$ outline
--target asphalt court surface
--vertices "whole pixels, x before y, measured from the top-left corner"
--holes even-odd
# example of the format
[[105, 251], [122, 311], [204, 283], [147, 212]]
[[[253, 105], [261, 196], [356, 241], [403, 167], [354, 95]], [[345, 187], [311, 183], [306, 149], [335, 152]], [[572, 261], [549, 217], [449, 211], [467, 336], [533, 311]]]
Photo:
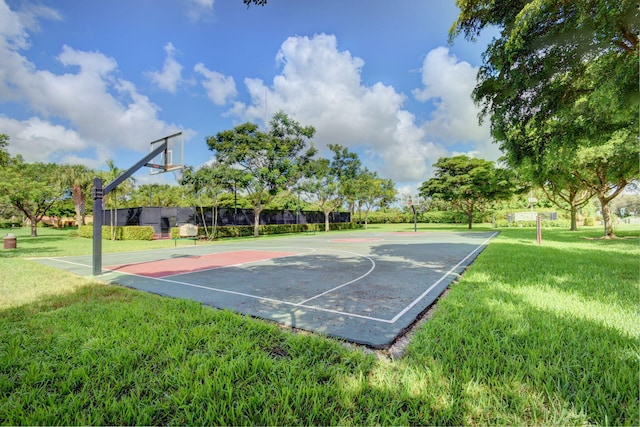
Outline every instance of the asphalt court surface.
[[[222, 308], [378, 348], [387, 347], [417, 319], [466, 268], [498, 232], [439, 232], [383, 232], [385, 233], [350, 232], [217, 242], [141, 252], [103, 254], [103, 274], [97, 279], [107, 282], [171, 297], [192, 299], [213, 307]], [[91, 255], [59, 258], [39, 258], [34, 261], [85, 276], [92, 276], [92, 259]]]

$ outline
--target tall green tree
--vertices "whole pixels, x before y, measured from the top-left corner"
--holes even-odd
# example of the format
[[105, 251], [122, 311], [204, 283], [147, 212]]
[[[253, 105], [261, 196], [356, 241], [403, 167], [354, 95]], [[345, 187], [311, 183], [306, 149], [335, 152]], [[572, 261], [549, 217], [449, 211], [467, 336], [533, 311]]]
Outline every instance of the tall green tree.
[[143, 184], [135, 187], [132, 191], [126, 203], [128, 207], [149, 206], [172, 207], [183, 207], [192, 206], [192, 201], [183, 187], [175, 185], [154, 183], [152, 184]]
[[587, 205], [594, 196], [596, 192], [578, 176], [575, 172], [590, 166], [579, 161], [578, 157], [574, 155], [574, 150], [559, 147], [554, 156], [548, 156], [542, 161], [536, 164], [532, 164], [528, 161], [520, 165], [518, 169], [521, 178], [533, 183], [543, 191], [547, 200], [560, 209], [570, 211], [570, 231], [577, 231], [577, 218], [579, 209]]
[[61, 177], [61, 166], [51, 163], [25, 163], [20, 157], [11, 158], [8, 165], [0, 168], [0, 192], [10, 204], [20, 211], [29, 219], [31, 226], [31, 237], [37, 237], [37, 224], [55, 203], [63, 198], [67, 189]]
[[86, 212], [86, 196], [91, 190], [93, 183], [93, 177], [95, 176], [95, 172], [82, 165], [69, 165], [63, 167], [63, 183], [70, 191], [73, 199], [77, 225], [81, 227], [84, 223]]
[[572, 1], [538, 0], [500, 1], [488, 0], [457, 0], [461, 12], [450, 33], [451, 39], [460, 34], [473, 41], [486, 27], [499, 27], [500, 35], [491, 42], [484, 54], [473, 98], [482, 106], [482, 116], [490, 119], [492, 134], [503, 150], [511, 166], [519, 166], [528, 161], [537, 164], [554, 155], [561, 146], [572, 149], [576, 158], [598, 149], [600, 155], [590, 157], [590, 172], [598, 174], [603, 182], [599, 188], [609, 187], [607, 195], [599, 196], [605, 223], [605, 237], [614, 237], [613, 227], [607, 213], [611, 194], [620, 194], [622, 186], [638, 177], [638, 162], [630, 163], [626, 159], [638, 157], [637, 131], [638, 127], [638, 34], [640, 30], [637, 1], [627, 0], [576, 0]]
[[[135, 185], [135, 178], [129, 177], [110, 192], [105, 198], [105, 208], [110, 208], [111, 222], [111, 239], [115, 240], [116, 236], [117, 218], [117, 209], [120, 204], [121, 207], [133, 190]], [[101, 175], [106, 185], [112, 182], [126, 171], [125, 170], [117, 166], [113, 160], [107, 160], [107, 164], [108, 170], [101, 173]], [[119, 205], [119, 198], [121, 199]]]
[[434, 164], [435, 170], [435, 177], [424, 182], [420, 187], [420, 196], [449, 201], [455, 210], [465, 215], [468, 222], [468, 228], [472, 229], [474, 213], [486, 211], [496, 201], [509, 199], [514, 193], [515, 189], [513, 173], [507, 169], [496, 168], [493, 162], [482, 159], [470, 158], [464, 154], [449, 158], [441, 158]]
[[333, 158], [331, 162], [331, 173], [338, 177], [339, 185], [339, 190], [340, 194], [348, 206], [349, 211], [353, 222], [354, 217], [355, 203], [357, 196], [356, 189], [356, 180], [358, 176], [362, 171], [362, 164], [357, 153], [350, 152], [347, 148], [337, 144], [329, 144], [328, 147], [333, 153]]
[[301, 177], [316, 151], [311, 141], [316, 130], [311, 126], [303, 126], [282, 112], [278, 112], [273, 116], [267, 132], [260, 131], [255, 123], [244, 123], [230, 130], [220, 132], [206, 141], [209, 147], [215, 154], [217, 161], [227, 167], [241, 171], [237, 177], [237, 186], [246, 194], [246, 198], [251, 201], [254, 212], [254, 236], [258, 237], [260, 215], [265, 206], [281, 191], [288, 189]]
[[307, 177], [300, 183], [299, 188], [305, 194], [308, 201], [317, 205], [324, 214], [325, 230], [326, 232], [330, 231], [330, 214], [340, 207], [343, 203], [343, 199], [340, 193], [340, 184], [339, 179], [331, 167], [331, 161], [325, 158], [315, 159], [311, 164], [310, 171]]
[[380, 178], [376, 172], [363, 168], [352, 183], [354, 192], [356, 195], [356, 204], [360, 212], [364, 212], [365, 216], [364, 221], [365, 229], [368, 228], [368, 217], [371, 211], [377, 207], [386, 207], [396, 199], [396, 192], [393, 180]]
[[325, 231], [330, 231], [330, 214], [342, 206], [346, 200], [353, 219], [354, 208], [357, 195], [356, 180], [362, 171], [361, 163], [357, 154], [348, 151], [348, 149], [337, 144], [328, 144], [329, 149], [334, 153], [331, 160], [325, 158], [315, 159], [311, 164], [307, 176], [299, 186], [305, 194], [308, 201], [313, 203], [323, 211], [325, 219]]
[[8, 152], [7, 147], [9, 144], [9, 136], [5, 134], [0, 134], [0, 168], [9, 164], [10, 156]]
[[[186, 187], [196, 196], [207, 238], [215, 238], [217, 231], [218, 210], [220, 206], [220, 199], [222, 195], [229, 190], [233, 190], [234, 186], [239, 174], [239, 171], [215, 162], [211, 164], [203, 166], [195, 171], [188, 167], [180, 183]], [[203, 206], [206, 200], [210, 201], [212, 208], [212, 230], [210, 234], [205, 218]]]

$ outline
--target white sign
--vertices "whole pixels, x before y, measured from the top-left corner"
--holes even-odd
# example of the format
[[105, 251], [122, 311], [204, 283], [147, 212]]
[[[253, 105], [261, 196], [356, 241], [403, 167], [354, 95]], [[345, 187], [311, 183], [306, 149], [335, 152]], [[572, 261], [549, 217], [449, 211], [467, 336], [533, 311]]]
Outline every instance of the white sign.
[[517, 212], [514, 214], [514, 218], [516, 222], [521, 221], [536, 221], [537, 217], [537, 213], [535, 212]]

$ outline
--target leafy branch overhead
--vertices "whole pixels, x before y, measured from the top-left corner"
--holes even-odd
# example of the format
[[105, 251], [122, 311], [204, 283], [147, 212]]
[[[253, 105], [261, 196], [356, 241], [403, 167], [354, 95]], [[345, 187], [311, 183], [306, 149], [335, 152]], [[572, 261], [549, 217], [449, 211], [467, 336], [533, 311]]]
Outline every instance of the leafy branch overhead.
[[[639, 93], [638, 54], [640, 26], [637, 0], [575, 0], [570, 2], [551, 0], [508, 1], [480, 0], [457, 0], [461, 13], [449, 32], [451, 41], [459, 35], [474, 41], [487, 27], [497, 27], [501, 33], [485, 49], [473, 96], [481, 108], [480, 120], [489, 119], [493, 138], [499, 143], [510, 166], [525, 167], [531, 174], [532, 182], [543, 183], [558, 177], [556, 170], [570, 168], [561, 180], [575, 182], [571, 177], [580, 171], [583, 188], [575, 189], [593, 191], [600, 201], [605, 227], [605, 237], [613, 237], [609, 203], [611, 194], [619, 194], [628, 183], [640, 177], [637, 159], [640, 153], [637, 145]], [[569, 163], [559, 165], [559, 158], [571, 159]], [[595, 149], [604, 150], [604, 156], [593, 154]]]

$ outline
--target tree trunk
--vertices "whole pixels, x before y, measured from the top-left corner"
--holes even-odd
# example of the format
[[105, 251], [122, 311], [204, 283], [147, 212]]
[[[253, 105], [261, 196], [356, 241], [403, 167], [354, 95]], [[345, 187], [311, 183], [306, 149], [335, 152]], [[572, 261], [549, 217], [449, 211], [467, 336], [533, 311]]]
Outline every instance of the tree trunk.
[[578, 210], [577, 206], [572, 204], [570, 208], [570, 214], [571, 218], [570, 231], [577, 231], [577, 210]]
[[605, 195], [597, 194], [600, 201], [604, 225], [604, 234], [603, 239], [612, 239], [616, 237], [613, 227], [611, 215], [611, 210], [609, 204], [609, 200]]
[[36, 216], [30, 216], [29, 218], [31, 225], [31, 237], [37, 237], [37, 224], [39, 220]]
[[472, 229], [473, 219], [473, 211], [471, 211], [467, 213], [468, 221], [468, 229], [470, 230]]
[[216, 239], [217, 235], [217, 220], [218, 216], [217, 201], [217, 196], [214, 197], [214, 202], [212, 210], [212, 225], [213, 229], [212, 234], [212, 239]]
[[76, 221], [78, 226], [83, 226], [84, 224], [85, 209], [86, 199], [81, 187], [78, 185], [74, 185], [72, 191], [72, 195], [73, 197], [76, 216]]
[[259, 237], [259, 225], [260, 225], [259, 221], [261, 210], [261, 208], [257, 207], [254, 211], [254, 237]]
[[206, 223], [206, 219], [204, 213], [203, 206], [202, 208], [202, 203], [198, 203], [200, 204], [200, 213], [202, 221], [204, 225], [205, 234], [207, 239], [209, 239], [209, 232], [208, 227]]
[[324, 212], [325, 218], [325, 232], [329, 232], [330, 230], [330, 223], [329, 221], [330, 211], [326, 211]]

